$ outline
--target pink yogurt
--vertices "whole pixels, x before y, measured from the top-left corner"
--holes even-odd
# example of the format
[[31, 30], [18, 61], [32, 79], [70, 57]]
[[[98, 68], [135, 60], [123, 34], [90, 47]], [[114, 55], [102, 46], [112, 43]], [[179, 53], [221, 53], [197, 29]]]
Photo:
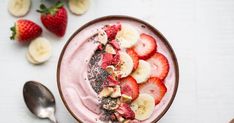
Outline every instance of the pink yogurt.
[[154, 121], [165, 109], [170, 102], [173, 97], [173, 93], [176, 88], [176, 70], [175, 65], [173, 61], [173, 57], [169, 50], [167, 45], [156, 35], [147, 28], [148, 27], [143, 28], [141, 23], [137, 21], [124, 19], [118, 20], [108, 20], [100, 21], [94, 24], [92, 24], [87, 27], [79, 32], [72, 38], [70, 42], [67, 46], [61, 59], [60, 70], [58, 74], [60, 75], [59, 77], [61, 93], [67, 106], [76, 118], [83, 122], [88, 123], [99, 123], [103, 122], [98, 119], [100, 114], [98, 97], [96, 93], [91, 86], [89, 81], [87, 77], [87, 70], [89, 61], [91, 57], [94, 53], [97, 47], [98, 43], [89, 42], [88, 39], [98, 32], [96, 31], [101, 28], [105, 25], [112, 24], [116, 24], [117, 22], [129, 24], [136, 28], [140, 33], [144, 33], [143, 32], [152, 36], [156, 39], [158, 47], [158, 51], [166, 56], [169, 62], [170, 68], [168, 75], [165, 80], [165, 84], [167, 88], [167, 92], [160, 103], [160, 104], [156, 105], [154, 112], [151, 117], [146, 120], [140, 122], [148, 123]]

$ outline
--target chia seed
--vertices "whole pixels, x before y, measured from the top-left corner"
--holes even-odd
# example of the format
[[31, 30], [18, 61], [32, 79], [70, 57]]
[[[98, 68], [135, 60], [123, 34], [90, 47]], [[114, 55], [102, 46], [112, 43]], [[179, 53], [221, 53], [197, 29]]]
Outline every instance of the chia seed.
[[88, 69], [88, 78], [92, 87], [95, 91], [97, 93], [99, 93], [103, 88], [104, 81], [106, 81], [106, 80], [109, 75], [109, 73], [101, 68], [99, 64], [98, 65], [99, 61], [100, 63], [101, 57], [102, 52], [100, 51], [96, 51], [89, 62]]

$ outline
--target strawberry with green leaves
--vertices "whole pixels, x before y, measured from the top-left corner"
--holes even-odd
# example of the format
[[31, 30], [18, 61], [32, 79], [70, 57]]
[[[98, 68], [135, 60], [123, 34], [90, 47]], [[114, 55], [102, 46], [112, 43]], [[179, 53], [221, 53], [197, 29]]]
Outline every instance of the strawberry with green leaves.
[[50, 31], [56, 35], [60, 37], [63, 37], [66, 31], [67, 24], [67, 20], [68, 18], [66, 9], [63, 7], [63, 3], [61, 2], [57, 2], [57, 3], [49, 8], [48, 8], [43, 4], [40, 5], [40, 10], [36, 10], [41, 13], [41, 20], [44, 26]]
[[13, 27], [11, 27], [12, 35], [10, 38], [12, 40], [16, 40], [21, 43], [25, 43], [29, 42], [34, 39], [40, 36], [42, 32], [42, 28], [40, 26], [33, 22], [29, 20], [24, 19], [20, 19], [16, 21]]

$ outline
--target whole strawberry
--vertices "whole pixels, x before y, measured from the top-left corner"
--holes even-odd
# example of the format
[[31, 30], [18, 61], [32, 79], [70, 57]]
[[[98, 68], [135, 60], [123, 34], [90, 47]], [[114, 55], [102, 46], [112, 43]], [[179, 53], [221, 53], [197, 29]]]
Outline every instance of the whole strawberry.
[[16, 40], [20, 42], [20, 43], [24, 43], [29, 42], [34, 39], [41, 35], [42, 31], [41, 27], [33, 22], [29, 20], [24, 19], [20, 19], [16, 21], [14, 26], [12, 28], [11, 26], [12, 36], [9, 38], [12, 40]]
[[60, 37], [64, 36], [66, 30], [67, 24], [67, 18], [68, 18], [66, 9], [63, 7], [63, 3], [61, 2], [57, 2], [57, 3], [49, 8], [48, 8], [43, 4], [40, 5], [40, 10], [36, 10], [41, 13], [41, 20], [44, 26], [50, 31]]

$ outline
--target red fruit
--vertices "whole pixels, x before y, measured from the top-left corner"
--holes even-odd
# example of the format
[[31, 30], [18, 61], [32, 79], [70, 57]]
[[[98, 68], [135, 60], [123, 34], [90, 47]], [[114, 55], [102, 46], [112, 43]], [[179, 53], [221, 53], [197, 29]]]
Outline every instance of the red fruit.
[[125, 51], [129, 54], [133, 61], [134, 67], [133, 65], [133, 70], [136, 70], [138, 66], [139, 62], [139, 58], [135, 51], [132, 49], [128, 49]]
[[134, 46], [134, 50], [137, 54], [140, 59], [144, 59], [144, 60], [149, 58], [156, 52], [157, 48], [156, 40], [151, 36], [144, 33], [143, 32], [140, 36], [140, 38], [136, 45]]
[[104, 27], [104, 31], [105, 31], [108, 37], [109, 42], [110, 41], [114, 39], [115, 39], [116, 35], [117, 34], [120, 29], [121, 31], [121, 25], [119, 24], [115, 24], [117, 25], [106, 25], [108, 26]]
[[119, 82], [116, 80], [110, 75], [107, 77], [107, 86], [114, 86], [119, 85]]
[[101, 51], [103, 50], [103, 45], [101, 44], [99, 44], [97, 49]]
[[102, 56], [102, 62], [101, 67], [104, 69], [106, 69], [106, 67], [112, 64], [113, 56], [112, 54], [108, 53], [104, 53]]
[[116, 52], [116, 53], [113, 58], [112, 61], [112, 65], [115, 65], [119, 63], [120, 61], [120, 56], [119, 52]]
[[11, 27], [12, 35], [10, 38], [12, 40], [17, 40], [21, 43], [25, 43], [30, 41], [41, 35], [42, 31], [41, 27], [33, 22], [29, 20], [23, 19], [19, 19], [19, 21], [18, 19], [13, 27]]
[[44, 26], [50, 31], [60, 37], [64, 36], [66, 30], [67, 24], [67, 12], [65, 8], [63, 7], [63, 3], [59, 2], [58, 1], [55, 5], [49, 8], [48, 8], [43, 4], [41, 4], [40, 9], [41, 10], [36, 10], [41, 13], [41, 20]]
[[110, 65], [114, 65], [118, 64], [120, 60], [120, 56], [118, 52], [114, 55], [109, 53], [103, 53], [102, 62], [101, 66], [103, 69], [107, 69], [105, 68]]
[[120, 47], [118, 42], [114, 39], [115, 40], [111, 40], [109, 43], [116, 49], [114, 50], [120, 50]]
[[151, 76], [153, 77], [157, 77], [162, 80], [165, 79], [165, 78], [167, 75], [169, 71], [169, 64], [167, 58], [163, 55], [162, 54], [157, 52], [158, 53], [155, 53], [152, 57], [147, 60], [147, 62], [151, 64]]
[[142, 83], [139, 87], [140, 89], [140, 93], [145, 93], [150, 94], [154, 97], [155, 101], [155, 105], [159, 103], [167, 91], [167, 89], [163, 82], [158, 78], [154, 77], [150, 78], [149, 78], [147, 82], [143, 84]]
[[120, 82], [121, 92], [123, 94], [125, 94], [133, 98], [131, 99], [134, 100], [139, 96], [139, 88], [137, 82], [133, 77], [129, 76], [120, 80], [121, 84]]
[[120, 105], [116, 110], [121, 116], [127, 119], [133, 120], [135, 118], [135, 114], [130, 107], [129, 104], [124, 103], [120, 104]]

